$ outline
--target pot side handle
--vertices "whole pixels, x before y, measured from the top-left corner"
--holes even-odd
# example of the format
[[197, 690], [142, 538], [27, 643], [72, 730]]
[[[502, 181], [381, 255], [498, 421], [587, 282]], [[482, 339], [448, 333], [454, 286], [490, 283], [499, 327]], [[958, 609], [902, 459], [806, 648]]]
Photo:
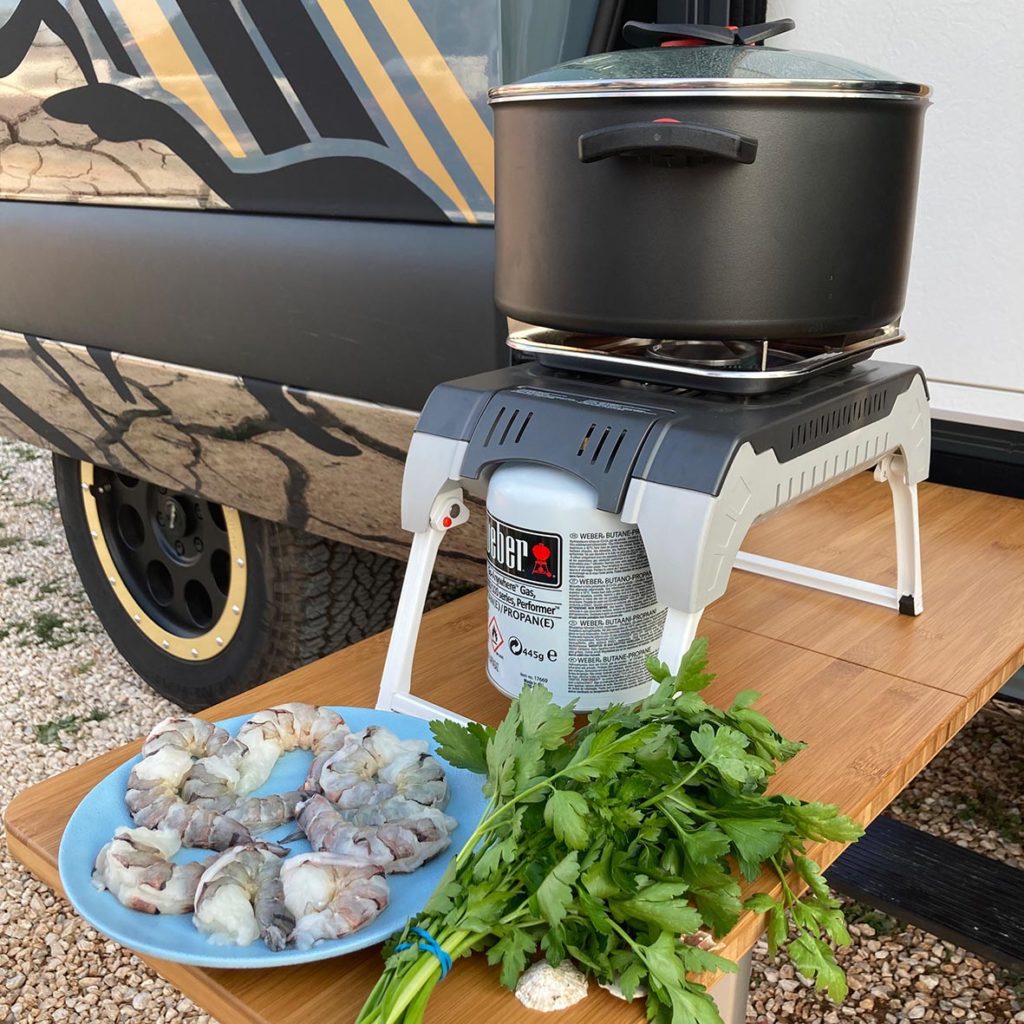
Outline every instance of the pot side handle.
[[669, 121], [646, 121], [616, 125], [584, 133], [578, 139], [579, 160], [583, 163], [592, 163], [611, 157], [634, 157], [669, 166], [683, 166], [712, 159], [751, 165], [756, 159], [759, 140], [730, 131]]

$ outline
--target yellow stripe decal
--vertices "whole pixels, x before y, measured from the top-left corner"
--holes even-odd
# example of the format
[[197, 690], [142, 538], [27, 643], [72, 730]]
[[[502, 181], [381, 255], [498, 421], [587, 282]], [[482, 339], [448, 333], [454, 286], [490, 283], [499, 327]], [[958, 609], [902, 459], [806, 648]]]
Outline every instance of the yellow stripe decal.
[[[435, 151], [351, 12], [346, 0], [321, 0], [320, 6], [382, 111], [397, 134], [417, 167], [432, 180], [471, 224], [477, 222], [468, 203]], [[133, 3], [138, 0], [121, 0]]]
[[244, 157], [244, 151], [156, 0], [115, 0], [119, 13], [162, 88], [176, 97], [196, 114], [207, 126], [233, 157]]
[[372, 6], [425, 94], [492, 201], [494, 197], [494, 160], [493, 141], [490, 131], [408, 0], [369, 0]]

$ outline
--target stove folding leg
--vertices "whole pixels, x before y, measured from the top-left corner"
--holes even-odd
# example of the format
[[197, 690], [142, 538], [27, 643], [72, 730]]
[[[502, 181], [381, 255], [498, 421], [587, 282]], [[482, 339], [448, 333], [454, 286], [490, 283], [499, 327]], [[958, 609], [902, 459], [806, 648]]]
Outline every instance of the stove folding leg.
[[897, 568], [897, 584], [894, 588], [801, 565], [741, 551], [736, 554], [734, 567], [740, 570], [897, 610], [902, 614], [917, 615], [923, 611], [923, 594], [917, 485], [911, 482], [906, 460], [902, 455], [894, 452], [884, 457], [875, 467], [874, 476], [877, 481], [889, 483], [892, 495], [896, 538]]
[[659, 660], [668, 666], [671, 672], [676, 672], [695, 638], [703, 610], [691, 612], [670, 608], [667, 612], [665, 624], [658, 654]]
[[432, 505], [427, 529], [414, 534], [376, 704], [377, 709], [400, 712], [428, 720], [442, 718], [465, 724], [469, 721], [449, 710], [419, 698], [411, 692], [413, 660], [426, 598], [439, 546], [447, 531], [467, 521], [469, 516], [461, 489], [450, 489], [437, 496]]
[[725, 975], [713, 985], [710, 991], [724, 1024], [744, 1024], [747, 1017], [753, 950], [751, 949], [739, 960], [737, 972]]
[[892, 496], [895, 524], [897, 567], [897, 583], [898, 609], [903, 614], [918, 616], [923, 610], [923, 589], [920, 538], [920, 526], [917, 484], [911, 482], [906, 460], [902, 455], [894, 454], [882, 461], [875, 469], [875, 478], [880, 482], [888, 482]]

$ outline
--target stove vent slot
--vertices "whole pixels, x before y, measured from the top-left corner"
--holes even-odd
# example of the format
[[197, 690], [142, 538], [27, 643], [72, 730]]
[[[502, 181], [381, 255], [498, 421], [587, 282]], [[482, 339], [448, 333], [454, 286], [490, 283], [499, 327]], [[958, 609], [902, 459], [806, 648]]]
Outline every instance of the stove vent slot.
[[529, 411], [526, 415], [521, 424], [515, 438], [515, 442], [516, 444], [520, 443], [533, 416], [533, 412]]
[[795, 452], [820, 445], [834, 436], [846, 433], [872, 420], [886, 410], [888, 393], [885, 387], [834, 407], [828, 411], [815, 416], [793, 427], [790, 440], [790, 451]]
[[596, 428], [596, 424], [592, 423], [580, 443], [577, 453], [577, 457], [582, 457], [587, 449], [592, 436]]
[[611, 446], [606, 458], [603, 463], [603, 472], [607, 474], [613, 469], [616, 458], [628, 434], [628, 429], [621, 429], [613, 442], [614, 430], [613, 426], [606, 426], [597, 434], [598, 427], [596, 423], [592, 423], [582, 439], [577, 452], [577, 458], [582, 458], [589, 454], [589, 461], [591, 465], [597, 465], [602, 453], [607, 450], [607, 446], [611, 441]]
[[506, 410], [506, 406], [501, 406], [490, 427], [485, 437], [483, 444], [484, 447], [488, 447], [490, 444], [494, 434]]
[[605, 474], [611, 471], [617, 455], [627, 435], [627, 430], [622, 430], [615, 442], [610, 453], [604, 469]]
[[[520, 417], [521, 410], [517, 408], [512, 408], [508, 417], [504, 414], [509, 411], [508, 406], [501, 406], [498, 411], [485, 436], [482, 447], [489, 447], [498, 433], [496, 447], [507, 445], [511, 434], [511, 444], [520, 444], [533, 416], [533, 411], [526, 412], [525, 416]], [[513, 435], [513, 429], [518, 423], [518, 428]]]

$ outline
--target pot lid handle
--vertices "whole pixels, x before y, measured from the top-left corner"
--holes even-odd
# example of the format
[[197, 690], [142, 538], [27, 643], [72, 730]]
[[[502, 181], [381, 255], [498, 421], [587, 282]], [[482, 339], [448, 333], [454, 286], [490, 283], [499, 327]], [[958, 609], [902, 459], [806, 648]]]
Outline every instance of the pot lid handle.
[[796, 29], [795, 21], [789, 18], [785, 18], [759, 24], [746, 26], [739, 29], [736, 34], [738, 42], [747, 45], [753, 45], [775, 36]]
[[700, 24], [672, 24], [629, 21], [623, 27], [622, 34], [626, 42], [635, 47], [643, 48], [657, 46], [702, 45], [709, 43], [723, 45], [754, 45], [774, 36], [796, 28], [793, 19], [786, 18], [774, 21], [742, 27]]

